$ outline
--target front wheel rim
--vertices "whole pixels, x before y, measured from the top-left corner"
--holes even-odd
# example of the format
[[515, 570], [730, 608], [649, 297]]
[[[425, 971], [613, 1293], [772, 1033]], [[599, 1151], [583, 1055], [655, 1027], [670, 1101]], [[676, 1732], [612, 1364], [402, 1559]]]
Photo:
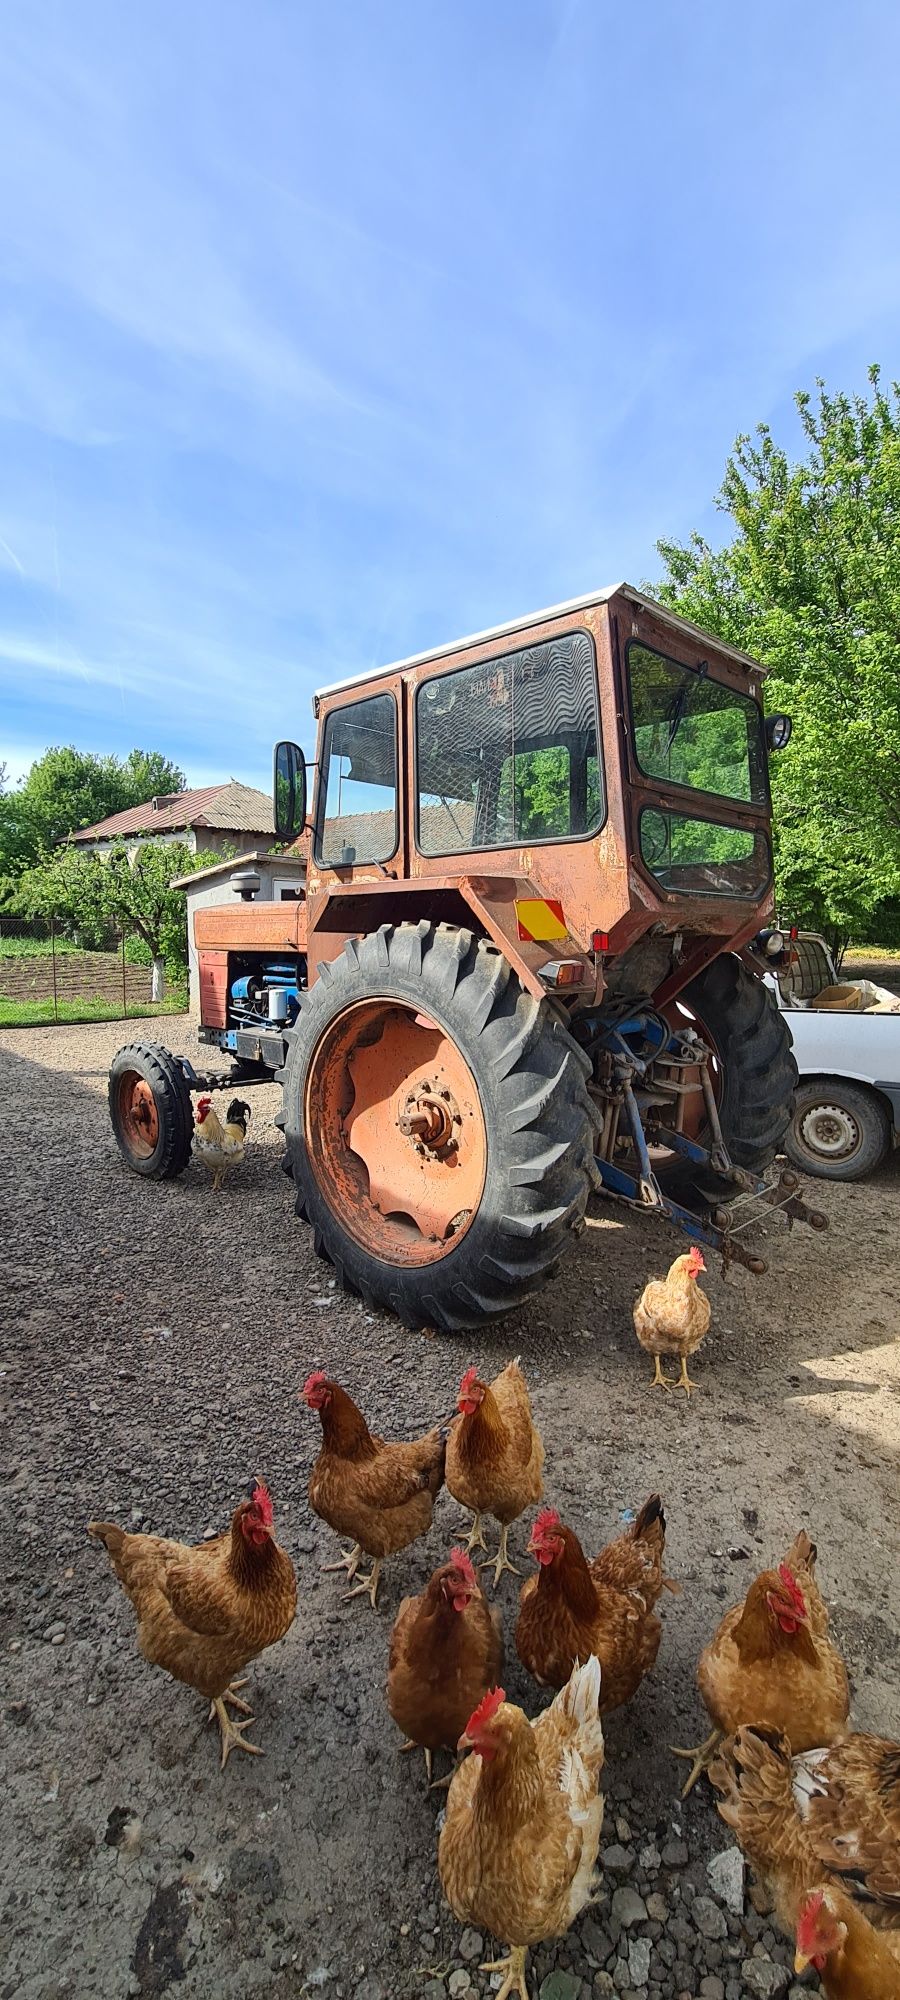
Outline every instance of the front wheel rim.
[[853, 1159], [860, 1149], [862, 1136], [858, 1123], [844, 1106], [822, 1103], [811, 1107], [801, 1115], [798, 1121], [800, 1139], [806, 1151], [817, 1160], [833, 1162], [845, 1162]]
[[310, 1161], [322, 1194], [344, 1230], [374, 1258], [400, 1266], [425, 1266], [446, 1257], [468, 1230], [481, 1203], [487, 1167], [487, 1132], [480, 1098], [473, 1074], [453, 1039], [431, 1017], [394, 998], [363, 1000], [342, 1012], [324, 1032], [310, 1062], [305, 1091], [305, 1132]]
[[123, 1073], [118, 1080], [117, 1099], [117, 1112], [119, 1127], [126, 1149], [136, 1159], [150, 1158], [156, 1150], [159, 1139], [159, 1114], [152, 1086], [138, 1071], [130, 1070]]

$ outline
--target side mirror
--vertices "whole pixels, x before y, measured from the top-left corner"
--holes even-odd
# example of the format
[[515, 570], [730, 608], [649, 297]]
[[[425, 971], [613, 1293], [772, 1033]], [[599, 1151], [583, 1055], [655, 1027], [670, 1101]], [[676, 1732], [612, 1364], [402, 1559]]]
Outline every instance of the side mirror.
[[275, 837], [280, 841], [293, 841], [305, 827], [307, 803], [306, 768], [303, 753], [298, 745], [288, 740], [277, 743], [274, 759], [274, 823]]

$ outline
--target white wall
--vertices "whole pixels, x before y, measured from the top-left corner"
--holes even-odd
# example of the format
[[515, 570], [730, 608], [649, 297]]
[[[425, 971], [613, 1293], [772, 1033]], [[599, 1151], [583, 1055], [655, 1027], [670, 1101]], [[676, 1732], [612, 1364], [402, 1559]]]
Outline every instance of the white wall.
[[[240, 900], [233, 891], [229, 874], [224, 871], [212, 879], [204, 880], [202, 876], [185, 890], [188, 920], [190, 1009], [192, 1014], [199, 1017], [200, 1008], [198, 959], [194, 939], [193, 917], [196, 909], [222, 906], [235, 907]], [[260, 891], [254, 902], [280, 900], [283, 890], [302, 888], [305, 880], [304, 863], [291, 855], [264, 858], [253, 864], [260, 878]], [[236, 860], [235, 871], [241, 865]]]

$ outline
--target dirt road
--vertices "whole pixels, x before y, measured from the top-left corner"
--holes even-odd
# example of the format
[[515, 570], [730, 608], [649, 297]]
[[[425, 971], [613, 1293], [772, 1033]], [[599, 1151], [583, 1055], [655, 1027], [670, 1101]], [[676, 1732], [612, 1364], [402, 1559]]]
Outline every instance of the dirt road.
[[[387, 1563], [379, 1611], [340, 1600], [340, 1579], [318, 1571], [336, 1550], [304, 1497], [319, 1424], [296, 1400], [307, 1371], [323, 1365], [340, 1377], [384, 1434], [413, 1434], [452, 1409], [460, 1372], [473, 1359], [486, 1374], [521, 1352], [547, 1447], [547, 1495], [596, 1547], [657, 1486], [669, 1516], [669, 1568], [685, 1587], [667, 1606], [659, 1664], [630, 1707], [607, 1724], [606, 1899], [561, 1946], [536, 1954], [532, 1978], [546, 2000], [584, 2000], [593, 1992], [720, 1999], [789, 1989], [784, 1952], [757, 1911], [725, 1915], [710, 1900], [705, 1861], [729, 1840], [702, 1788], [682, 1807], [668, 1746], [706, 1733], [692, 1678], [700, 1645], [752, 1576], [805, 1524], [820, 1544], [820, 1571], [852, 1677], [857, 1726], [898, 1734], [900, 1371], [900, 1169], [895, 1161], [865, 1186], [817, 1189], [832, 1233], [777, 1235], [767, 1278], [710, 1273], [714, 1329], [693, 1370], [703, 1386], [691, 1402], [653, 1392], [629, 1319], [635, 1291], [678, 1251], [670, 1233], [599, 1203], [561, 1278], [524, 1313], [474, 1339], [426, 1338], [339, 1295], [293, 1211], [274, 1122], [276, 1087], [253, 1092], [252, 1144], [243, 1170], [219, 1198], [196, 1166], [173, 1185], [145, 1184], [124, 1172], [107, 1125], [104, 1072], [124, 1032], [114, 1026], [7, 1032], [0, 1037], [5, 1312], [0, 1354], [5, 1466], [1, 1642], [5, 1787], [0, 1937], [0, 2000], [180, 1993], [188, 2000], [323, 1992], [327, 2000], [490, 1993], [475, 1963], [490, 1941], [462, 1933], [441, 1900], [434, 1859], [441, 1794], [427, 1795], [418, 1759], [402, 1757], [382, 1696], [388, 1631], [401, 1594], [419, 1585], [458, 1531], [459, 1511], [442, 1495], [430, 1541]], [[190, 1540], [221, 1527], [254, 1472], [270, 1481], [280, 1535], [299, 1566], [300, 1612], [289, 1638], [250, 1669], [262, 1760], [233, 1757], [223, 1775], [201, 1700], [147, 1667], [135, 1651], [132, 1615], [83, 1523], [94, 1514]], [[512, 1654], [505, 1687], [533, 1711], [539, 1698]], [[627, 1925], [614, 1894], [626, 1879], [644, 1907]], [[195, 1052], [190, 1023], [166, 1022], [169, 1044]], [[511, 1634], [516, 1586], [506, 1577], [501, 1597]], [[512, 1531], [513, 1557], [527, 1570], [524, 1525]]]

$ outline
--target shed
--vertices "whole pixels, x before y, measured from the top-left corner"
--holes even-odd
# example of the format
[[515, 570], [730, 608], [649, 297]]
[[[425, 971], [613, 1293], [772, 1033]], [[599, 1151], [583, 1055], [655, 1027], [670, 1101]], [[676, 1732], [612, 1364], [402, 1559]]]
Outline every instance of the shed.
[[257, 851], [227, 860], [173, 880], [171, 887], [184, 890], [187, 904], [190, 998], [190, 1012], [200, 1015], [199, 968], [194, 939], [194, 915], [197, 909], [223, 905], [236, 896], [246, 898], [252, 891], [253, 899], [263, 901], [295, 901], [302, 895], [305, 887], [306, 863], [304, 854], [295, 849], [282, 853]]

